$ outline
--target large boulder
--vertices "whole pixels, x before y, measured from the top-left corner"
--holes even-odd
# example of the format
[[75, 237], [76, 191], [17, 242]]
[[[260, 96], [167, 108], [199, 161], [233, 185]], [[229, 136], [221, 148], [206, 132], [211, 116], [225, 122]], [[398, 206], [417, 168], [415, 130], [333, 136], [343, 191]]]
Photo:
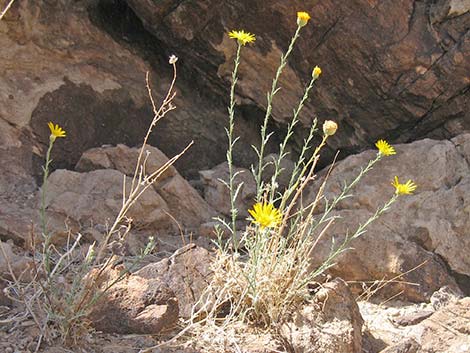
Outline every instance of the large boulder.
[[[403, 182], [411, 178], [418, 186], [414, 195], [401, 196], [391, 209], [369, 226], [367, 232], [349, 245], [353, 248], [339, 257], [332, 273], [348, 280], [369, 282], [394, 279], [382, 293], [390, 296], [402, 290], [405, 298], [418, 301], [429, 299], [430, 295], [444, 285], [455, 287], [456, 283], [449, 271], [465, 276], [470, 276], [470, 263], [466, 255], [470, 250], [470, 242], [468, 237], [470, 197], [470, 173], [468, 159], [470, 135], [466, 134], [449, 141], [436, 141], [427, 139], [410, 144], [396, 146], [397, 154], [383, 159], [361, 181], [351, 192], [354, 196], [339, 202], [334, 215], [340, 216], [319, 242], [312, 257], [313, 264], [319, 265], [331, 250], [332, 238], [338, 246], [348, 231], [350, 235], [393, 195], [395, 189], [389, 184], [395, 175]], [[369, 151], [349, 157], [335, 166], [327, 181], [325, 196], [330, 201], [339, 193], [344, 183], [353, 180], [362, 166], [375, 157], [376, 151]], [[305, 199], [313, 199], [319, 184], [310, 190], [311, 195]], [[318, 210], [320, 216], [322, 208]]]
[[470, 43], [468, 27], [470, 4], [463, 0], [445, 0], [429, 3], [412, 0], [386, 2], [366, 0], [343, 1], [327, 0], [320, 3], [305, 3], [296, 8], [292, 3], [279, 0], [254, 3], [248, 0], [229, 2], [207, 0], [195, 2], [129, 0], [125, 1], [141, 20], [147, 31], [188, 61], [186, 65], [199, 88], [224, 97], [229, 81], [236, 44], [225, 34], [232, 29], [244, 29], [257, 35], [256, 43], [243, 48], [237, 92], [243, 115], [252, 120], [256, 119], [255, 112], [266, 108], [266, 92], [270, 90], [271, 80], [282, 52], [287, 49], [290, 36], [294, 33], [296, 25], [296, 11], [308, 11], [312, 16], [310, 23], [305, 27], [279, 82], [283, 89], [275, 99], [273, 115], [275, 121], [285, 123], [292, 116], [292, 109], [301, 95], [302, 88], [310, 78], [312, 67], [319, 64], [324, 72], [302, 114], [302, 121], [307, 124], [315, 117], [338, 120], [343, 127], [329, 143], [333, 149], [340, 146], [351, 150], [361, 148], [377, 138], [387, 136], [396, 141], [404, 142], [427, 136], [444, 138], [456, 135], [463, 129], [470, 127], [468, 79]]

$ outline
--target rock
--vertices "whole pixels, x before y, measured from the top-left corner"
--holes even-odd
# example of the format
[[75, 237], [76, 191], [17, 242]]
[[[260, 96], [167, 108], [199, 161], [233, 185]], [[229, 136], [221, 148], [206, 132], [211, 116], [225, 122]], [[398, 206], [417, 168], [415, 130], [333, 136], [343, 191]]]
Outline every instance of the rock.
[[435, 311], [461, 299], [464, 296], [462, 292], [453, 290], [448, 287], [443, 287], [434, 293], [433, 293], [430, 299], [430, 303]]
[[[58, 170], [50, 174], [46, 200], [49, 218], [54, 219], [58, 226], [53, 228], [59, 233], [66, 228], [58, 220], [67, 221], [75, 225], [75, 230], [88, 228], [87, 232], [94, 235], [96, 229], [106, 230], [114, 221], [122, 205], [122, 185], [125, 176], [126, 190], [130, 188], [139, 150], [120, 145], [115, 147], [96, 148], [86, 152], [77, 165], [77, 169], [85, 172], [81, 173], [63, 170]], [[132, 219], [134, 228], [178, 234], [182, 231], [193, 231], [198, 229], [201, 224], [211, 219], [214, 212], [198, 193], [174, 168], [170, 167], [154, 185], [147, 189], [130, 209], [127, 216]], [[145, 155], [147, 159], [146, 170], [147, 175], [159, 169], [169, 159], [156, 148], [148, 146]]]
[[[171, 327], [179, 317], [190, 318], [192, 308], [209, 283], [211, 274], [210, 265], [210, 256], [209, 251], [191, 244], [178, 250], [171, 256], [156, 263], [150, 264], [130, 275], [109, 290], [97, 304], [91, 316], [95, 328], [106, 332], [129, 333], [143, 333], [152, 334]], [[105, 273], [100, 282], [101, 289], [121, 272], [118, 268]]]
[[17, 249], [13, 250], [14, 246], [6, 242], [0, 241], [0, 277], [7, 278], [11, 279], [11, 272], [17, 278], [25, 280], [31, 280], [31, 275], [29, 272], [32, 268], [32, 259], [22, 256], [18, 254], [21, 250]]
[[414, 339], [410, 338], [405, 340], [405, 341], [380, 351], [380, 353], [416, 353], [420, 352], [420, 346]]
[[317, 352], [334, 353], [338, 352], [345, 353], [356, 353], [362, 351], [362, 329], [363, 321], [359, 309], [351, 292], [345, 282], [340, 279], [335, 279], [334, 281], [326, 283], [323, 286], [316, 294], [312, 304], [305, 306], [295, 313], [292, 322], [282, 326], [281, 331], [282, 336], [292, 348], [292, 352], [299, 353], [310, 353]]
[[[192, 3], [168, 1], [156, 3], [142, 0], [123, 1], [73, 2], [36, 2], [30, 6], [16, 2], [1, 22], [1, 47], [5, 49], [1, 66], [0, 93], [5, 99], [0, 110], [0, 160], [11, 181], [20, 176], [40, 176], [49, 134], [46, 124], [51, 119], [65, 128], [67, 135], [53, 150], [54, 168], [72, 168], [86, 149], [108, 144], [136, 145], [141, 142], [152, 114], [144, 81], [146, 71], [150, 71], [155, 95], [161, 98], [172, 76], [167, 57], [175, 52], [180, 58], [175, 104], [179, 108], [160, 123], [148, 141], [170, 156], [176, 154], [194, 138], [196, 143], [176, 165], [182, 174], [196, 177], [198, 170], [209, 169], [225, 160], [226, 140], [224, 128], [227, 124], [226, 101], [236, 43], [225, 35], [230, 29], [242, 27], [258, 35], [256, 44], [244, 47], [237, 91], [237, 119], [236, 134], [243, 139], [237, 144], [236, 165], [247, 167], [257, 160], [250, 146], [259, 144], [258, 124], [265, 114], [265, 97], [281, 53], [287, 49], [288, 39], [295, 29], [295, 11], [285, 2], [277, 0], [253, 6], [251, 1], [241, 0], [234, 4], [208, 0]], [[282, 132], [315, 64], [320, 64], [324, 73], [300, 115], [304, 125], [309, 125], [313, 116], [339, 121], [340, 128], [335, 138], [329, 139], [330, 152], [339, 147], [352, 153], [368, 145], [378, 137], [389, 136], [403, 142], [425, 137], [450, 137], [468, 128], [468, 64], [469, 38], [466, 23], [469, 15], [467, 2], [456, 0], [429, 4], [406, 1], [399, 4], [365, 0], [339, 6], [332, 0], [302, 8], [311, 13], [314, 19], [304, 29], [280, 80], [283, 88], [275, 98], [272, 129]], [[274, 133], [266, 152], [276, 151], [280, 137]], [[306, 130], [298, 125], [294, 144], [299, 144]]]
[[[80, 225], [81, 229], [92, 228], [100, 225], [112, 225], [122, 205], [122, 186], [124, 175], [117, 170], [98, 170], [85, 173], [80, 173], [64, 170], [58, 170], [50, 174], [46, 202], [49, 218], [54, 219], [61, 217]], [[153, 188], [148, 188], [130, 209], [127, 216], [132, 219], [134, 227], [142, 229], [165, 231], [176, 231], [174, 223], [168, 215], [169, 208], [166, 203]], [[126, 186], [130, 185], [131, 179], [126, 176]]]
[[[393, 137], [393, 142], [408, 142], [422, 137], [445, 138], [453, 136], [470, 127], [468, 78], [470, 42], [467, 23], [470, 15], [468, 1], [456, 0], [434, 2], [430, 4], [408, 0], [400, 2], [382, 2], [374, 0], [359, 0], [349, 4], [328, 0], [294, 9], [288, 2], [276, 0], [253, 5], [253, 1], [241, 0], [233, 4], [210, 0], [194, 3], [166, 1], [158, 4], [144, 0], [127, 0], [129, 5], [142, 22], [147, 31], [187, 59], [186, 70], [190, 71], [199, 90], [221, 96], [226, 100], [226, 89], [220, 89], [221, 82], [228, 86], [236, 44], [225, 35], [229, 30], [242, 28], [257, 35], [256, 43], [243, 48], [237, 92], [240, 106], [245, 110], [244, 119], [253, 119], [253, 109], [265, 110], [266, 92], [270, 90], [271, 79], [278, 64], [281, 53], [287, 49], [289, 39], [296, 27], [295, 10], [308, 11], [312, 16], [310, 23], [305, 27], [280, 80], [281, 90], [274, 100], [273, 118], [277, 122], [287, 123], [315, 64], [321, 65], [323, 73], [301, 115], [303, 122], [308, 124], [314, 116], [339, 121], [338, 135], [328, 141], [333, 150], [341, 146], [343, 150], [356, 150], [379, 138], [386, 136]], [[302, 132], [296, 136], [301, 143]]]
[[[119, 144], [115, 146], [106, 146], [89, 149], [83, 153], [74, 169], [80, 172], [87, 172], [99, 169], [115, 169], [128, 176], [133, 177], [140, 151], [140, 148], [131, 148], [123, 144]], [[146, 171], [148, 175], [160, 169], [164, 164], [168, 162], [169, 158], [157, 148], [147, 145], [144, 150], [142, 157], [146, 162]], [[163, 181], [178, 174], [174, 166], [170, 166], [161, 176], [159, 181]]]
[[[173, 166], [170, 166], [154, 184], [154, 189], [165, 202], [168, 208], [167, 212], [181, 227], [193, 230], [197, 229], [200, 224], [211, 219], [216, 214], [199, 194], [177, 171]], [[132, 178], [133, 177], [140, 150], [139, 148], [130, 148], [122, 144], [115, 147], [108, 147], [96, 148], [86, 151], [77, 164], [76, 169], [80, 171], [90, 171], [100, 169], [115, 169]], [[146, 161], [145, 167], [147, 176], [160, 169], [164, 164], [168, 162], [168, 158], [157, 148], [150, 146], [146, 146], [143, 156]]]
[[[451, 352], [467, 352], [470, 341], [470, 331], [468, 327], [469, 314], [468, 309], [470, 302], [470, 297], [462, 298], [461, 294], [452, 292], [447, 288], [443, 288], [433, 294], [434, 301], [438, 298], [443, 299], [437, 311], [434, 303], [424, 303], [416, 304], [392, 300], [386, 303], [378, 303], [362, 301], [358, 303], [367, 328], [367, 334], [365, 338], [365, 345], [370, 352], [391, 353], [408, 352], [412, 353]], [[410, 322], [411, 317], [417, 319]], [[423, 321], [422, 318], [428, 316]]]
[[[89, 316], [95, 329], [105, 332], [127, 334], [135, 333], [140, 334], [156, 334], [173, 328], [178, 318], [178, 302], [170, 288], [159, 278], [148, 279], [135, 275], [126, 275], [123, 279], [111, 286], [93, 307], [93, 311]], [[122, 268], [115, 268], [105, 271], [98, 279], [97, 286], [101, 291], [122, 275]], [[99, 271], [94, 269], [89, 276], [95, 276]]]
[[394, 322], [398, 325], [403, 326], [415, 325], [426, 319], [431, 316], [434, 312], [435, 311], [431, 311], [425, 310], [424, 311], [416, 312], [412, 314], [406, 315], [401, 316], [395, 319], [394, 318]]
[[421, 325], [423, 329], [418, 339], [422, 346], [421, 351], [425, 353], [430, 352], [453, 353], [465, 353], [470, 351], [470, 331], [469, 327], [470, 313], [468, 309], [470, 305], [470, 297], [462, 299], [443, 308], [438, 311], [429, 318], [423, 321]]
[[[394, 190], [390, 182], [396, 174], [402, 182], [411, 179], [419, 186], [414, 194], [399, 198], [389, 211], [368, 227], [368, 232], [351, 243], [353, 249], [341, 255], [331, 272], [348, 280], [357, 281], [385, 280], [400, 276], [398, 283], [389, 283], [381, 293], [389, 298], [400, 291], [405, 299], [416, 301], [428, 300], [433, 292], [446, 285], [452, 290], [459, 291], [456, 283], [448, 269], [465, 276], [470, 275], [470, 263], [465, 255], [470, 249], [470, 241], [465, 235], [470, 224], [469, 210], [470, 206], [470, 167], [466, 160], [465, 147], [470, 135], [459, 135], [458, 149], [452, 141], [435, 141], [427, 139], [410, 144], [396, 146], [397, 154], [381, 161], [352, 191], [353, 197], [345, 199], [337, 205], [336, 215], [341, 216], [329, 230], [329, 236], [323, 236], [315, 250], [312, 260], [317, 267], [330, 252], [332, 236], [339, 245], [349, 229], [350, 234], [393, 195]], [[349, 157], [335, 166], [327, 183], [325, 197], [331, 201], [340, 191], [344, 182], [353, 180], [362, 166], [375, 156], [375, 152], [370, 151]], [[317, 188], [313, 187], [307, 200], [313, 200]]]
[[193, 244], [188, 244], [175, 252], [172, 256], [154, 264], [150, 264], [137, 271], [134, 275], [146, 279], [151, 279], [158, 278], [168, 285], [175, 294], [179, 305], [179, 313], [182, 318], [190, 318], [192, 308], [210, 282], [211, 273], [210, 264], [211, 258], [210, 253], [206, 250]]
[[[230, 194], [227, 185], [223, 182], [228, 182], [229, 176], [228, 164], [225, 162], [210, 170], [205, 170], [199, 172], [204, 188], [204, 198], [209, 204], [213, 208], [225, 216], [230, 216]], [[248, 217], [248, 210], [253, 206], [256, 195], [256, 184], [252, 173], [247, 169], [234, 167], [234, 173], [238, 173], [234, 182], [235, 188], [242, 183], [235, 205], [238, 211], [238, 218], [242, 219]]]

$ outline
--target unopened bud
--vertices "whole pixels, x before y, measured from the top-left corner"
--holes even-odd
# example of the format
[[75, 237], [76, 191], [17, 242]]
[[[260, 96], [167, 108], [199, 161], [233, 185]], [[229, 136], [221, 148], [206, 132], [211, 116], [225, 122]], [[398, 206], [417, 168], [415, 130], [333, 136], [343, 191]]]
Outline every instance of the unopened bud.
[[329, 120], [326, 120], [323, 125], [323, 131], [325, 135], [330, 136], [334, 135], [338, 127], [337, 123], [333, 121]]

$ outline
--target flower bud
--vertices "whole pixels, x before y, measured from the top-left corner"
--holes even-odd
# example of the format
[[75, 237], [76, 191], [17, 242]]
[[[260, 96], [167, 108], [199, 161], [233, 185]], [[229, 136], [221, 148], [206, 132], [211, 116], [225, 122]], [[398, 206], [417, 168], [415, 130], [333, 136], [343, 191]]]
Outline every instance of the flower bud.
[[302, 27], [306, 25], [310, 19], [311, 18], [309, 14], [306, 12], [297, 12], [297, 25], [300, 27]]
[[319, 66], [315, 66], [312, 72], [312, 78], [315, 80], [321, 75], [322, 71], [320, 67]]
[[333, 121], [329, 120], [326, 120], [323, 125], [323, 131], [326, 136], [330, 136], [334, 135], [338, 127], [337, 123]]

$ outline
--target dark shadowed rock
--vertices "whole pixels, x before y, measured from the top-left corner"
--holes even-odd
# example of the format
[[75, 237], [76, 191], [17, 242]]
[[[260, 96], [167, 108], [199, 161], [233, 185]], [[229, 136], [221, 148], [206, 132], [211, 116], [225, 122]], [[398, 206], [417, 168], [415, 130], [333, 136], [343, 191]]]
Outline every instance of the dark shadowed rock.
[[166, 1], [162, 4], [143, 0], [127, 0], [129, 4], [149, 32], [188, 60], [187, 69], [191, 71], [200, 88], [224, 97], [228, 83], [236, 44], [225, 35], [229, 30], [242, 28], [257, 35], [256, 43], [243, 49], [237, 93], [241, 105], [251, 105], [263, 110], [266, 104], [265, 94], [270, 88], [270, 82], [281, 53], [287, 49], [289, 39], [296, 27], [296, 11], [308, 11], [313, 18], [303, 30], [290, 62], [280, 80], [283, 89], [275, 100], [274, 119], [279, 122], [288, 122], [293, 107], [301, 94], [302, 87], [309, 79], [313, 66], [321, 65], [323, 74], [304, 110], [302, 120], [307, 123], [317, 114], [320, 118], [339, 121], [341, 128], [336, 137], [329, 142], [332, 147], [360, 148], [380, 137], [389, 137], [395, 142], [409, 141], [426, 136], [448, 138], [470, 128], [468, 79], [470, 42], [468, 27], [470, 5], [466, 0], [440, 1], [431, 3], [409, 0], [389, 2], [359, 0], [344, 2], [330, 0], [298, 7], [281, 0], [254, 3], [250, 1], [223, 2], [212, 0], [193, 2]]

